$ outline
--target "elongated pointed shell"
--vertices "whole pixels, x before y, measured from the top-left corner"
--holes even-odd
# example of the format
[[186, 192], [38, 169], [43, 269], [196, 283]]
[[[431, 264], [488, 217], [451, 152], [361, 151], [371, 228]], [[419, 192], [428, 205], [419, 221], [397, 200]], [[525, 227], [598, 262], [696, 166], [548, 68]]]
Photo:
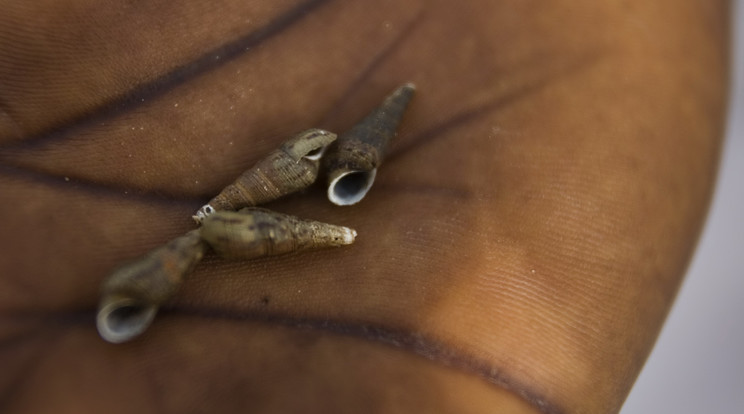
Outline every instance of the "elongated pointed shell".
[[362, 200], [373, 184], [377, 169], [381, 163], [395, 134], [406, 108], [414, 93], [415, 86], [409, 83], [400, 87], [385, 99], [383, 103], [347, 132], [341, 135], [338, 140], [330, 149], [324, 160], [324, 166], [328, 172], [328, 199], [336, 205], [352, 205]]
[[349, 228], [295, 217], [260, 208], [246, 208], [236, 212], [217, 212], [204, 219], [201, 229], [201, 237], [222, 257], [247, 259], [273, 255], [278, 255], [303, 250], [352, 244], [356, 236], [356, 231]]
[[326, 147], [336, 139], [336, 134], [320, 129], [309, 129], [295, 136], [244, 173], [232, 183], [226, 187], [206, 205], [199, 209], [193, 217], [198, 224], [206, 217], [216, 211], [234, 211], [244, 207], [254, 206], [268, 202], [305, 188], [315, 182], [318, 175], [320, 158]]
[[206, 245], [201, 239], [198, 230], [193, 230], [188, 233], [171, 241], [140, 258], [125, 265], [116, 270], [103, 282], [101, 299], [97, 315], [97, 328], [104, 340], [114, 343], [125, 342], [140, 334], [150, 325], [160, 305], [174, 294], [185, 277], [202, 258], [207, 249]]

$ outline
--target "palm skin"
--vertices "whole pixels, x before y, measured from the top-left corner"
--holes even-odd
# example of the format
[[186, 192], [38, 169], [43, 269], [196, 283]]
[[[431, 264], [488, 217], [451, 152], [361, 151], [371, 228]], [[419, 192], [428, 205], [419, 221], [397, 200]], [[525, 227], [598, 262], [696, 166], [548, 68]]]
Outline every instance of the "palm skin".
[[[655, 340], [694, 247], [706, 211], [716, 167], [726, 98], [728, 2], [700, 0], [648, 2], [543, 2], [347, 1], [252, 1], [115, 3], [87, 0], [27, 2], [0, 2], [0, 226], [3, 236], [0, 275], [0, 402], [3, 412], [396, 412], [617, 413]], [[193, 228], [190, 215], [226, 184], [292, 134], [313, 126], [344, 132], [401, 82], [414, 81], [419, 89], [369, 197], [355, 207], [339, 208], [327, 203], [321, 186], [267, 205], [278, 211], [355, 228], [360, 236], [352, 247], [247, 261], [205, 260], [141, 338], [123, 345], [106, 344], [96, 335], [94, 320], [100, 282], [113, 268]]]

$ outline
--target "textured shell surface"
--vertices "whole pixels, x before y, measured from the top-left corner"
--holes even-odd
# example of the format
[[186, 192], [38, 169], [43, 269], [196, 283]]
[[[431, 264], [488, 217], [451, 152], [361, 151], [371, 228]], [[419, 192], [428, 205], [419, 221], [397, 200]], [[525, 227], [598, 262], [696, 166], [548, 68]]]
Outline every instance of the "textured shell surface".
[[202, 238], [222, 257], [247, 259], [265, 256], [284, 254], [302, 250], [352, 244], [357, 232], [349, 228], [296, 217], [260, 208], [246, 208], [236, 212], [217, 212], [205, 219], [201, 228]]
[[244, 207], [260, 205], [305, 188], [314, 183], [318, 176], [320, 158], [324, 151], [336, 138], [336, 134], [320, 129], [309, 129], [295, 136], [281, 145], [277, 150], [273, 151], [226, 187], [206, 205], [199, 209], [193, 217], [197, 224], [216, 211], [234, 211]]
[[376, 170], [380, 166], [401, 121], [408, 105], [414, 94], [415, 86], [408, 82], [397, 89], [385, 99], [383, 103], [345, 133], [341, 135], [334, 145], [330, 148], [324, 160], [324, 167], [328, 172], [328, 199], [336, 205], [351, 205], [361, 201], [370, 189], [376, 176]]
[[119, 343], [132, 339], [144, 331], [151, 323], [160, 304], [172, 296], [176, 291], [186, 276], [202, 258], [208, 247], [202, 240], [198, 230], [192, 230], [184, 235], [176, 238], [140, 258], [124, 265], [113, 272], [102, 284], [102, 295], [96, 319], [99, 333], [108, 342]]
[[337, 137], [335, 133], [320, 129], [309, 129], [301, 133], [284, 143], [280, 148], [283, 151], [296, 161], [300, 161], [303, 158], [315, 161], [320, 159], [327, 147], [335, 141]]
[[102, 289], [104, 294], [112, 293], [127, 294], [147, 303], [160, 303], [169, 298], [178, 287], [184, 278], [202, 258], [208, 247], [202, 242], [198, 230], [192, 230], [184, 235], [176, 238], [150, 252], [141, 258], [128, 263], [117, 269], [103, 282]]

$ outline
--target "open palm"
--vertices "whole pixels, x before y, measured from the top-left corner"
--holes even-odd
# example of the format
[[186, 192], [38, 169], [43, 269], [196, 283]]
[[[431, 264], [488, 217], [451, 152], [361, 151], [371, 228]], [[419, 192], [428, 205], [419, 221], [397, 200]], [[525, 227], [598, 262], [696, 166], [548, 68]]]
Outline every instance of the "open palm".
[[[652, 345], [673, 298], [703, 221], [715, 171], [725, 93], [725, 2], [685, 1], [547, 4], [539, 1], [303, 1], [119, 2], [83, 0], [0, 1], [0, 365], [0, 412], [558, 412], [593, 413], [618, 411]], [[329, 204], [320, 185], [266, 206], [274, 210], [355, 228], [360, 233], [354, 246], [250, 261], [227, 261], [208, 256], [142, 337], [120, 346], [103, 342], [95, 330], [94, 317], [101, 281], [112, 269], [193, 228], [192, 213], [234, 178], [293, 134], [313, 126], [343, 133], [401, 82], [414, 81], [419, 88], [372, 191], [361, 204], [343, 208]]]

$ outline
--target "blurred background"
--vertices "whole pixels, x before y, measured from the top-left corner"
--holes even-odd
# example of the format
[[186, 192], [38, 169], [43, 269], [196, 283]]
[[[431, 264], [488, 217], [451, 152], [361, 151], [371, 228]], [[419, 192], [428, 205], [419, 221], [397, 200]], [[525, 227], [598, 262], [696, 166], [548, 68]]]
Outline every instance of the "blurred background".
[[744, 0], [734, 1], [732, 56], [732, 83], [726, 141], [722, 155], [716, 191], [703, 234], [685, 280], [663, 330], [649, 359], [620, 414], [672, 413], [739, 414], [744, 412]]

